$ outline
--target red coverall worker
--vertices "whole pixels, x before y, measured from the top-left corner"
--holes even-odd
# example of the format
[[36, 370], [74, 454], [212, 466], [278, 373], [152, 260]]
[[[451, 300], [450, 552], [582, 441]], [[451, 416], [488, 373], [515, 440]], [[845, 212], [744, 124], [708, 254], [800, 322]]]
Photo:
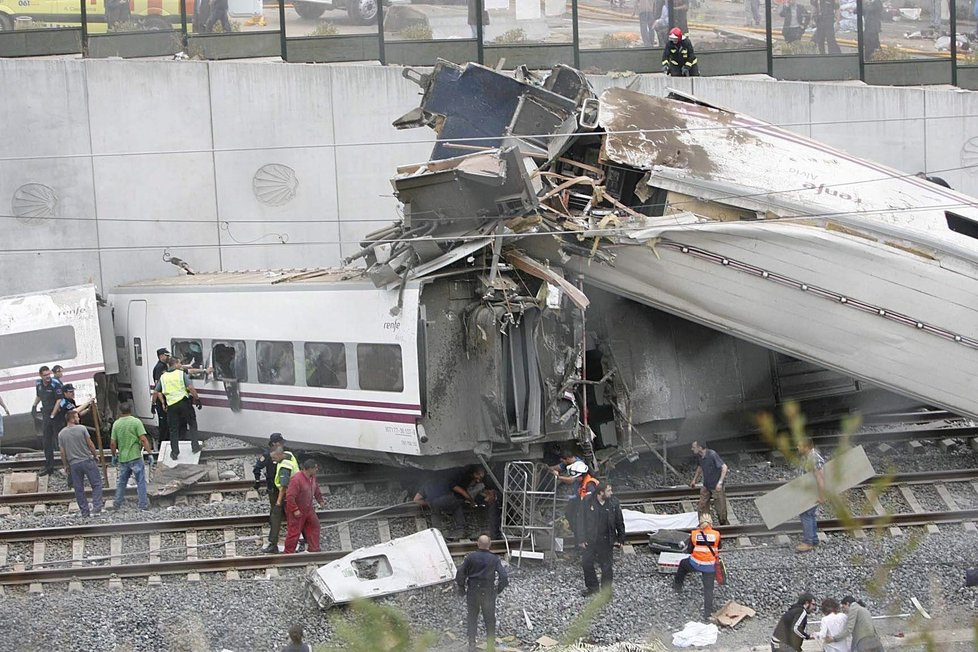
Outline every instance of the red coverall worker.
[[324, 506], [324, 500], [316, 479], [318, 467], [313, 463], [312, 467], [305, 465], [301, 473], [291, 479], [287, 489], [286, 502], [286, 509], [288, 524], [285, 545], [285, 554], [295, 553], [300, 533], [304, 535], [309, 552], [320, 552], [320, 523], [313, 503], [314, 499], [320, 506]]

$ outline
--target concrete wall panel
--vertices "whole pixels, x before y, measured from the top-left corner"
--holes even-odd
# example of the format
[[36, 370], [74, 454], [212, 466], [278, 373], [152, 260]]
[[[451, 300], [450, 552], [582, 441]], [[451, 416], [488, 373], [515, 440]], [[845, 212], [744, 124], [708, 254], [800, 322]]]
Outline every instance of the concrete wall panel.
[[927, 114], [926, 131], [926, 148], [924, 164], [919, 169], [945, 179], [953, 188], [974, 196], [978, 196], [978, 93], [950, 90], [926, 90], [925, 97]]
[[85, 158], [39, 159], [25, 160], [15, 158], [0, 161], [0, 224], [2, 232], [3, 249], [55, 249], [79, 247], [97, 247], [97, 235], [95, 225], [96, 213], [92, 181], [91, 159]]
[[210, 93], [215, 147], [219, 150], [229, 148], [253, 149], [267, 147], [293, 147], [333, 143], [333, 116], [331, 88], [331, 68], [324, 66], [283, 65], [279, 63], [249, 64], [210, 63], [208, 67], [210, 74]]
[[84, 65], [87, 71], [92, 140], [94, 154], [128, 152], [161, 152], [211, 149], [212, 145], [207, 63], [188, 61], [176, 63], [169, 61], [140, 62], [87, 60]]
[[213, 222], [216, 218], [212, 156], [208, 153], [102, 156], [94, 159], [96, 177], [99, 218], [117, 220], [197, 220]]
[[85, 85], [85, 68], [77, 62], [65, 60], [42, 60], [27, 62], [31, 65], [5, 65], [0, 68], [0, 113], [7, 120], [4, 137], [0, 139], [0, 157], [67, 155], [82, 155], [90, 153], [89, 119]]
[[92, 282], [96, 284], [100, 284], [99, 255], [95, 249], [76, 251], [67, 250], [44, 252], [14, 252], [4, 251], [0, 258], [0, 295], [7, 295], [31, 292]]
[[[106, 249], [101, 252], [101, 261], [103, 284], [99, 289], [104, 291], [124, 283], [151, 278], [178, 276], [185, 274], [177, 267], [162, 260], [165, 247], [161, 246], [148, 246], [137, 249]], [[222, 269], [220, 263], [221, 255], [219, 249], [215, 247], [168, 247], [169, 253], [187, 262], [193, 270], [210, 271]]]
[[[221, 230], [222, 260], [225, 269], [283, 269], [337, 266], [341, 263], [340, 248], [338, 244], [338, 223], [292, 224], [287, 231], [278, 223], [254, 223], [230, 225], [229, 230]], [[281, 234], [287, 236], [288, 242], [282, 243], [280, 239]]]
[[[702, 100], [716, 104], [786, 128], [801, 135], [810, 136], [809, 124], [811, 120], [810, 84], [797, 82], [777, 82], [766, 78], [746, 83], [741, 78], [697, 78], [693, 80], [693, 94]], [[764, 102], [758, 102], [758, 96], [763, 96]]]
[[812, 137], [856, 156], [866, 158], [902, 170], [920, 169], [924, 163], [924, 93], [921, 89], [859, 86], [841, 84], [811, 84], [812, 102], [811, 109]]

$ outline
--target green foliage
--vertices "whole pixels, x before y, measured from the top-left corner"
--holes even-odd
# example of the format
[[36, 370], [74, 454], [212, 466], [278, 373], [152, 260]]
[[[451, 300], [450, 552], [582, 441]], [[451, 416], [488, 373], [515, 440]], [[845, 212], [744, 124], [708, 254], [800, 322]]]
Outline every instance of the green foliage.
[[502, 44], [513, 44], [526, 42], [527, 38], [526, 32], [521, 28], [514, 28], [502, 34], [495, 39], [493, 43]]
[[571, 645], [585, 636], [588, 630], [590, 625], [595, 619], [603, 608], [609, 603], [612, 597], [612, 591], [610, 587], [602, 588], [598, 593], [594, 594], [574, 620], [569, 624], [561, 639], [561, 643], [567, 645]]
[[819, 53], [815, 43], [809, 40], [801, 40], [788, 43], [784, 43], [780, 44], [780, 56], [806, 55], [814, 55]]
[[396, 608], [375, 603], [368, 600], [357, 600], [347, 611], [349, 618], [334, 618], [337, 645], [319, 648], [328, 652], [423, 652], [430, 649], [436, 640], [436, 634], [429, 632], [418, 634], [413, 632], [404, 614]]
[[875, 51], [871, 57], [870, 61], [882, 61], [905, 60], [914, 58], [912, 54], [905, 51], [898, 47], [887, 45], [882, 45], [879, 49]]
[[333, 23], [324, 20], [319, 22], [319, 24], [310, 32], [309, 36], [332, 36], [338, 34], [338, 29]]
[[408, 40], [432, 40], [433, 36], [433, 32], [429, 25], [421, 22], [418, 22], [407, 25], [399, 31], [401, 38]]

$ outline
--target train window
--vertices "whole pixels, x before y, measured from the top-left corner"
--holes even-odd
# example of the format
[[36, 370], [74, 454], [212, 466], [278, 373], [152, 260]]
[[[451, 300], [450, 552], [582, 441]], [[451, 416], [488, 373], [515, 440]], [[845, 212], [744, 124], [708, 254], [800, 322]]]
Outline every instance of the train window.
[[29, 365], [50, 364], [55, 361], [67, 361], [77, 357], [74, 328], [68, 325], [0, 335], [0, 368], [12, 368]]
[[974, 220], [945, 210], [946, 221], [950, 230], [974, 238], [978, 238], [978, 223]]
[[401, 347], [396, 344], [357, 344], [357, 355], [359, 374], [359, 388], [366, 390], [389, 391], [399, 392], [403, 390], [403, 381]]
[[258, 382], [266, 384], [295, 385], [295, 372], [294, 349], [293, 342], [257, 341], [257, 356]]
[[204, 358], [202, 345], [200, 340], [192, 339], [185, 340], [171, 339], [171, 354], [186, 366], [195, 367], [203, 367]]
[[212, 357], [215, 379], [220, 380], [235, 380], [239, 382], [248, 382], [246, 351], [245, 341], [236, 340], [220, 340], [213, 343], [212, 352]]
[[306, 371], [306, 383], [308, 387], [347, 388], [347, 375], [345, 347], [343, 343], [332, 343], [306, 342], [304, 348]]

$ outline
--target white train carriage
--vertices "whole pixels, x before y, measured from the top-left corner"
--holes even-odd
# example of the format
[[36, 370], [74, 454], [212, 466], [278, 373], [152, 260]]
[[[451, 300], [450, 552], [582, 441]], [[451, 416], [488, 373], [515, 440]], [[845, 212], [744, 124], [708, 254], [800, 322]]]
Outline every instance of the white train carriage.
[[151, 411], [152, 370], [157, 361], [156, 350], [164, 347], [193, 367], [213, 366], [213, 374], [194, 382], [204, 407], [197, 415], [200, 431], [238, 436], [264, 442], [270, 432], [282, 431], [295, 446], [414, 456], [421, 454], [417, 423], [421, 413], [417, 344], [418, 284], [409, 285], [403, 292], [378, 290], [365, 279], [351, 279], [351, 272], [323, 270], [308, 274], [273, 272], [222, 272], [139, 282], [114, 289], [110, 296], [115, 312], [115, 329], [126, 345], [126, 360], [135, 413], [148, 424], [154, 421]]
[[[111, 350], [111, 323], [106, 319], [107, 328], [100, 330], [98, 305], [94, 285], [90, 284], [4, 297], [0, 297], [0, 395], [14, 417], [13, 424], [25, 424], [36, 395], [35, 388], [39, 367], [61, 365], [65, 371], [61, 382], [74, 384], [79, 402], [95, 396], [95, 375], [106, 371], [102, 337], [104, 332]], [[113, 355], [108, 372], [116, 372]]]

